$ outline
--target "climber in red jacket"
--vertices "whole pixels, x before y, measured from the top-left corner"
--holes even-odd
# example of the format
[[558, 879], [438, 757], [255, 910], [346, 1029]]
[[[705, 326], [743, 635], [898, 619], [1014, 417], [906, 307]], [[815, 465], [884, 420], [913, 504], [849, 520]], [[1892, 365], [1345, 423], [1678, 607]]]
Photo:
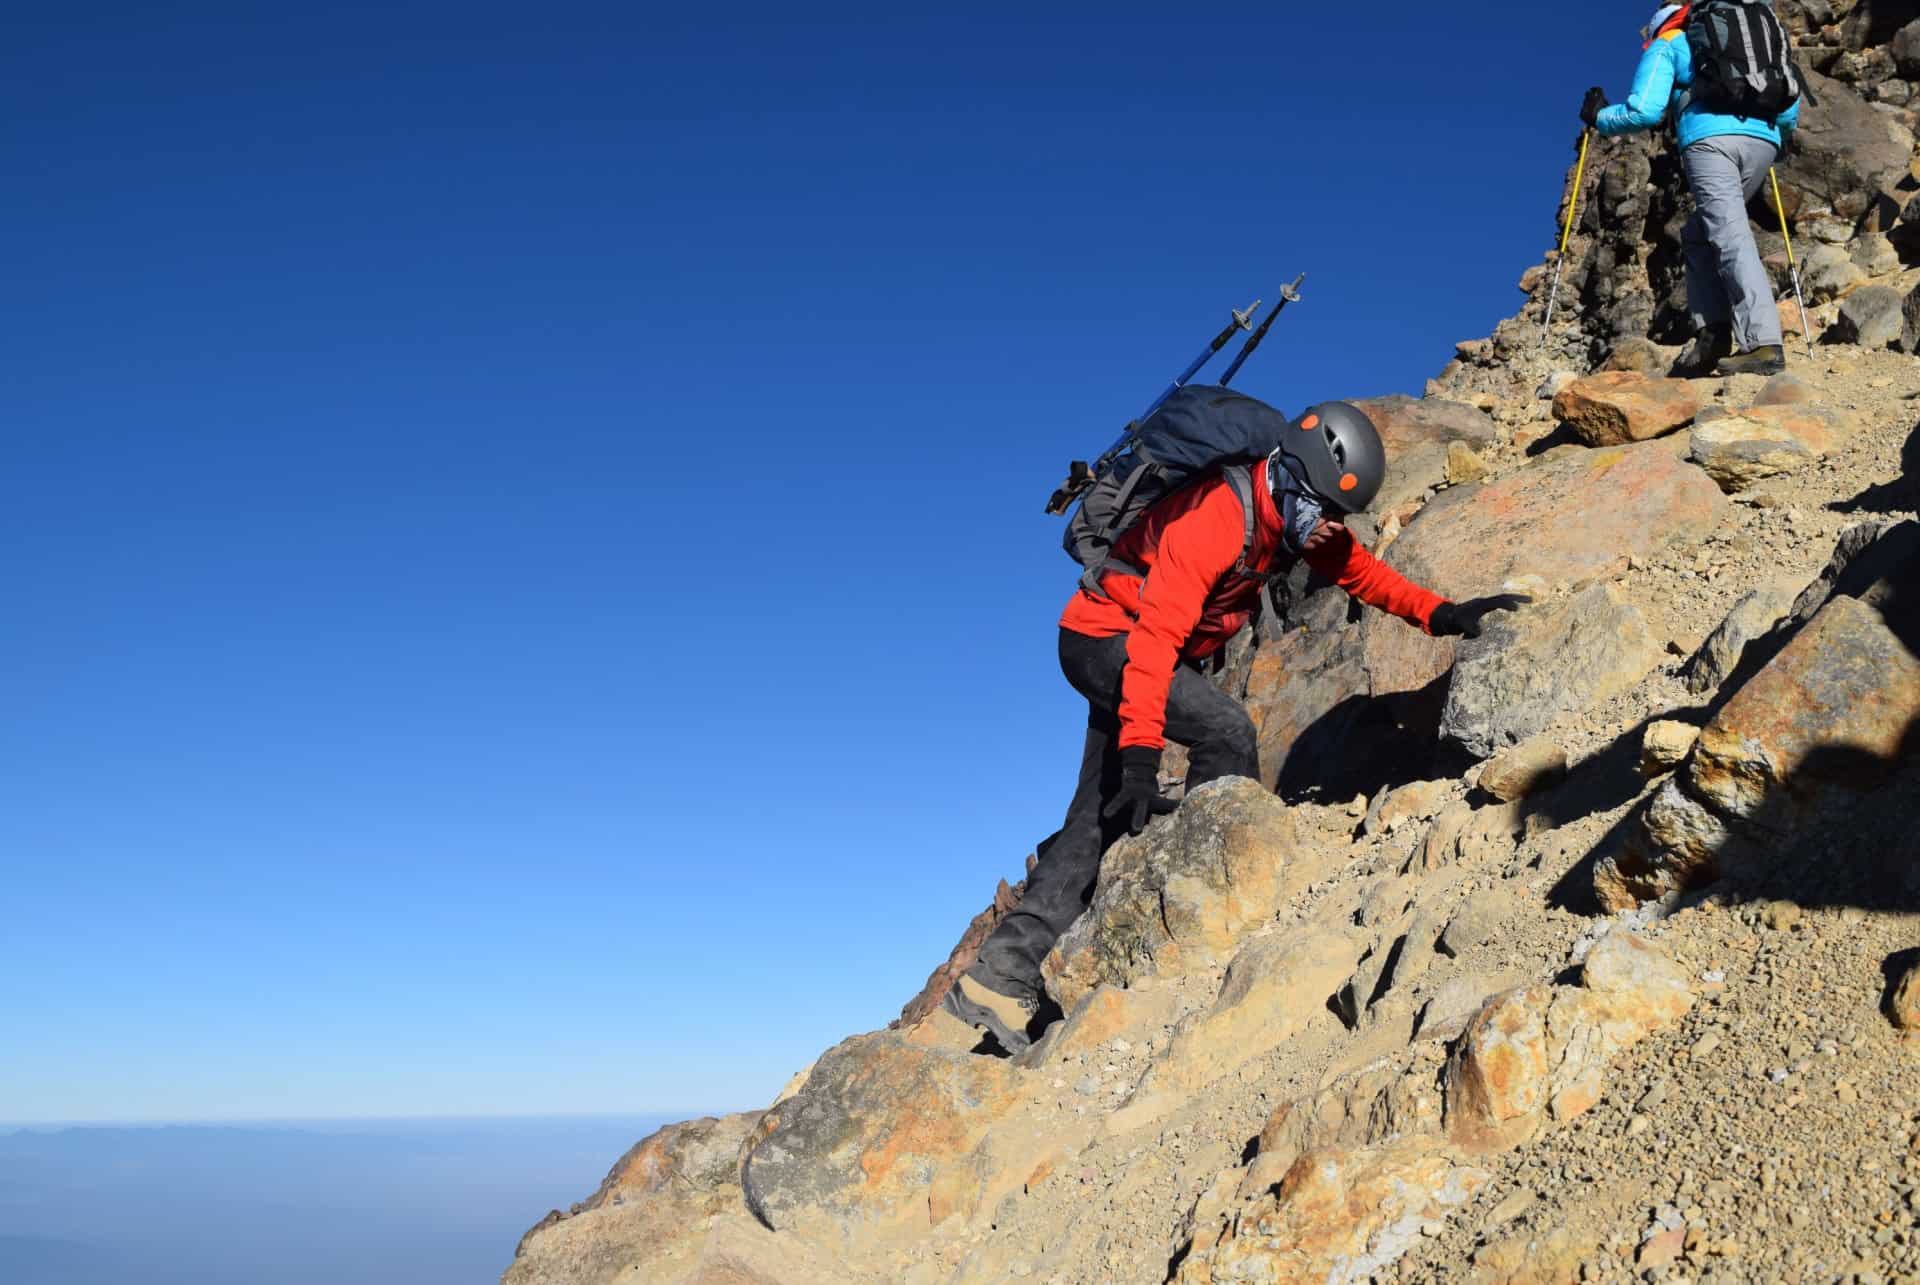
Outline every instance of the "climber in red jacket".
[[1114, 543], [1111, 569], [1071, 598], [1060, 620], [1059, 654], [1064, 674], [1090, 705], [1079, 783], [1060, 831], [1043, 846], [1020, 903], [1008, 913], [945, 999], [948, 1012], [992, 1034], [1009, 1054], [1026, 1048], [1045, 995], [1039, 964], [1089, 902], [1104, 851], [1121, 834], [1142, 832], [1150, 816], [1175, 809], [1159, 792], [1158, 771], [1167, 737], [1189, 747], [1188, 791], [1223, 776], [1259, 777], [1255, 730], [1243, 708], [1191, 664], [1212, 655], [1247, 622], [1263, 585], [1299, 560], [1358, 599], [1434, 634], [1478, 637], [1483, 616], [1529, 600], [1511, 593], [1454, 604], [1405, 578], [1371, 554], [1338, 518], [1365, 509], [1385, 481], [1386, 453], [1376, 428], [1359, 407], [1337, 401], [1314, 407], [1293, 424], [1301, 431], [1252, 471], [1255, 528], [1249, 552], [1242, 501], [1223, 477], [1209, 477], [1161, 500]]

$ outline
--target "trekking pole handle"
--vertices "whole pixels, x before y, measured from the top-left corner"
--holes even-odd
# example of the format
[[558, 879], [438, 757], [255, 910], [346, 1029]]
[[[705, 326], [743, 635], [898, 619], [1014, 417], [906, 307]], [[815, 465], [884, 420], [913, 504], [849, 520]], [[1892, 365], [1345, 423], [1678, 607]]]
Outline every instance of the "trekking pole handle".
[[1259, 328], [1248, 339], [1222, 376], [1219, 382], [1221, 386], [1226, 386], [1251, 353], [1258, 347], [1272, 326], [1274, 321], [1287, 304], [1300, 299], [1299, 288], [1304, 281], [1304, 271], [1290, 283], [1280, 287], [1280, 299], [1266, 317]]

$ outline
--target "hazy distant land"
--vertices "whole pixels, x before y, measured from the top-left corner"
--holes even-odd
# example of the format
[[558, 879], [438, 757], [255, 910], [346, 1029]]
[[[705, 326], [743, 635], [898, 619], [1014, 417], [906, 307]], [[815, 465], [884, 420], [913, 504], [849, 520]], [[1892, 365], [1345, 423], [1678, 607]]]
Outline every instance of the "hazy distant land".
[[674, 1115], [306, 1122], [220, 1126], [0, 1126], [0, 1280], [14, 1285], [256, 1285], [266, 1280], [281, 1285], [485, 1285], [506, 1267], [520, 1234], [550, 1207], [562, 1207], [591, 1193], [615, 1156]]

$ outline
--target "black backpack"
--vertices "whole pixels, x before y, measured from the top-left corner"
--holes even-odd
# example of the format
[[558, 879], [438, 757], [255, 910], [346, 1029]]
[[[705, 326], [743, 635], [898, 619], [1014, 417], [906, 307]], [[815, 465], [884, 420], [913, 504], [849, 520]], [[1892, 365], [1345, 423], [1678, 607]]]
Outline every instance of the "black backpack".
[[1289, 421], [1280, 410], [1222, 386], [1186, 385], [1175, 392], [1143, 422], [1131, 425], [1121, 448], [1102, 459], [1080, 497], [1062, 540], [1066, 552], [1086, 569], [1081, 584], [1098, 595], [1100, 578], [1109, 568], [1139, 572], [1110, 557], [1112, 546], [1154, 503], [1198, 481], [1218, 474], [1232, 486], [1244, 509], [1246, 530], [1241, 565], [1251, 556], [1254, 540], [1255, 510], [1251, 470], [1281, 444]]
[[1708, 0], [1694, 4], [1684, 26], [1695, 74], [1685, 102], [1710, 111], [1747, 119], [1761, 119], [1771, 124], [1801, 97], [1804, 83], [1793, 62], [1786, 34], [1766, 0]]

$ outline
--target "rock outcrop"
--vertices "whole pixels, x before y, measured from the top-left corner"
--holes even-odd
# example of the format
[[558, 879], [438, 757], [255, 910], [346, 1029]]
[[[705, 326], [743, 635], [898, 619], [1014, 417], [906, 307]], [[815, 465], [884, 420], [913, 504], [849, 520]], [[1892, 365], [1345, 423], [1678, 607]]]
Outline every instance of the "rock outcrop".
[[[1920, 1063], [1900, 1046], [1920, 1024], [1913, 913], [1920, 909], [1920, 523], [1916, 518], [1920, 329], [1920, 11], [1890, 0], [1782, 0], [1779, 9], [1819, 96], [1779, 174], [1818, 349], [1775, 380], [1666, 378], [1688, 330], [1678, 232], [1690, 209], [1676, 156], [1655, 138], [1597, 140], [1551, 333], [1541, 340], [1551, 264], [1526, 269], [1520, 313], [1457, 349], [1423, 396], [1366, 400], [1390, 451], [1390, 484], [1354, 531], [1395, 568], [1455, 599], [1512, 590], [1534, 599], [1472, 640], [1439, 639], [1372, 612], [1296, 567], [1284, 616], [1260, 619], [1229, 646], [1212, 679], [1247, 708], [1260, 739], [1260, 779], [1215, 781], [1107, 853], [1091, 905], [1044, 965], [1063, 1018], [1019, 1058], [993, 1057], [938, 1001], [1022, 890], [1003, 882], [891, 1027], [839, 1042], [766, 1109], [672, 1125], [637, 1144], [590, 1197], [527, 1232], [503, 1285], [745, 1285], [1315, 1281], [1920, 1278], [1920, 1243], [1900, 1232], [1920, 1174]], [[1762, 252], [1784, 291], [1787, 249], [1766, 202], [1753, 205]]]
[[1920, 597], [1920, 562], [1901, 559], [1914, 547], [1914, 527], [1891, 531], [1856, 555], [1861, 569], [1892, 562], [1891, 575], [1865, 582], [1843, 570], [1826, 600], [1764, 668], [1747, 680], [1703, 730], [1684, 763], [1641, 812], [1621, 851], [1601, 861], [1594, 880], [1603, 905], [1615, 908], [1704, 884], [1765, 860], [1767, 851], [1834, 801], [1873, 790], [1915, 748], [1920, 716], [1920, 658], [1915, 657], [1915, 599]]

